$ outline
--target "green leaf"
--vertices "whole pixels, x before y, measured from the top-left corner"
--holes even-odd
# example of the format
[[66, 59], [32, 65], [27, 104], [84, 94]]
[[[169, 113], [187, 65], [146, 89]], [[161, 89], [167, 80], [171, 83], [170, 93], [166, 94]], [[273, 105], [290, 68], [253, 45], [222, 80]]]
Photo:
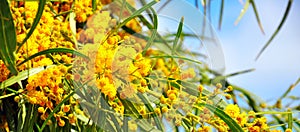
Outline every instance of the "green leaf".
[[178, 42], [182, 32], [183, 26], [184, 17], [182, 17], [179, 24], [176, 35], [175, 39], [173, 43], [172, 55], [174, 55]]
[[150, 30], [152, 30], [152, 33], [150, 39], [148, 40], [146, 45], [142, 53], [144, 56], [147, 50], [152, 44], [157, 34], [158, 20], [157, 14], [156, 13], [153, 8], [150, 7], [150, 8], [153, 13], [153, 15], [154, 19], [153, 17], [154, 23], [153, 21], [154, 25], [154, 28]]
[[123, 22], [118, 25], [120, 27], [124, 26], [124, 25], [132, 19], [141, 14], [141, 13], [149, 8], [158, 2], [158, 0], [154, 0], [144, 6], [138, 10], [137, 10], [130, 15], [130, 17], [126, 18]]
[[154, 118], [154, 120], [156, 125], [159, 130], [163, 131], [164, 129], [163, 130], [163, 125], [160, 119], [159, 120], [159, 116], [154, 112], [153, 106], [152, 108], [151, 103], [148, 98], [144, 95], [140, 93], [138, 93], [139, 98], [141, 99], [149, 111], [149, 112], [154, 113], [150, 115]]
[[288, 4], [285, 11], [284, 15], [279, 25], [276, 30], [272, 35], [271, 37], [264, 46], [259, 52], [255, 60], [257, 60], [264, 51], [269, 45], [278, 33], [282, 27], [286, 20], [291, 8], [291, 6], [293, 2], [293, 0], [289, 0]]
[[[128, 118], [129, 117], [125, 117], [130, 114], [130, 118], [133, 119], [142, 119], [142, 117], [139, 113], [135, 105], [135, 103], [134, 105], [131, 101], [124, 99], [126, 100], [121, 100], [121, 101], [124, 106], [125, 112], [126, 110], [127, 115], [124, 115], [124, 118]], [[161, 131], [154, 128], [154, 126], [150, 124], [145, 120], [138, 120], [138, 122], [137, 123], [140, 128], [146, 131]]]
[[220, 109], [214, 106], [207, 104], [202, 104], [207, 108], [216, 115], [224, 121], [229, 127], [231, 131], [236, 132], [242, 132], [244, 131], [238, 123], [237, 125], [237, 122], [230, 117], [230, 116]]
[[19, 66], [32, 59], [38, 56], [39, 56], [51, 53], [71, 53], [78, 56], [88, 59], [89, 59], [89, 57], [75, 50], [70, 49], [66, 48], [54, 48], [50, 49], [44, 50], [32, 55], [24, 60], [20, 63], [17, 65]]
[[13, 75], [17, 75], [18, 73], [16, 66], [15, 59], [16, 61], [15, 56], [16, 44], [17, 44], [15, 27], [13, 21], [12, 15], [10, 10], [10, 6], [6, 0], [1, 0], [0, 3], [0, 59], [2, 59], [7, 68], [8, 68]]
[[264, 34], [264, 32], [262, 24], [260, 20], [259, 16], [254, 0], [247, 0], [244, 5], [243, 9], [242, 9], [240, 14], [236, 21], [235, 20], [235, 25], [237, 25], [248, 9], [250, 4], [252, 5], [256, 18], [257, 21], [260, 29], [263, 34]]
[[17, 50], [17, 53], [20, 49], [30, 37], [34, 31], [38, 24], [42, 16], [46, 2], [46, 0], [40, 0], [38, 7], [38, 10], [36, 14], [35, 18], [29, 31], [26, 35], [26, 36], [19, 46]]
[[25, 119], [26, 115], [26, 108], [25, 104], [21, 104], [20, 109], [18, 115], [18, 123], [17, 130], [22, 130], [24, 126]]
[[[99, 111], [96, 113], [100, 114], [99, 119], [97, 122], [100, 126], [98, 126], [102, 129], [104, 129], [106, 125], [107, 121], [106, 119], [107, 117], [107, 112], [101, 112], [101, 115]], [[109, 107], [104, 97], [104, 95], [102, 95], [99, 93], [101, 103], [100, 104], [101, 104], [101, 108], [105, 110], [108, 110], [109, 108]], [[100, 107], [98, 106], [97, 105], [98, 104], [100, 103], [98, 103], [96, 104], [96, 107]]]
[[[150, 10], [146, 10], [147, 14], [152, 22], [153, 20], [154, 22], [154, 19]], [[146, 0], [140, 0], [140, 1], [142, 5], [143, 6], [147, 4]]]
[[298, 79], [294, 84], [290, 85], [290, 87], [285, 91], [281, 97], [277, 99], [277, 101], [281, 100], [287, 96], [299, 83], [300, 82], [300, 78], [298, 78]]
[[224, 6], [224, 0], [221, 0], [221, 6], [220, 10], [219, 21], [218, 25], [219, 31], [221, 29], [223, 16]]
[[291, 129], [293, 128], [293, 118], [292, 114], [291, 109], [288, 109], [288, 112], [290, 112], [288, 115], [288, 128]]
[[[239, 75], [254, 71], [256, 69], [249, 69], [245, 70], [233, 73], [226, 75], [222, 76], [224, 75], [216, 75], [215, 73], [216, 77], [214, 77], [211, 81], [211, 83], [215, 85], [215, 84], [220, 83], [226, 83], [226, 79], [230, 77]], [[212, 73], [215, 71], [211, 71]]]
[[[161, 40], [161, 41], [164, 45], [157, 45], [158, 48], [160, 49], [160, 47], [158, 46], [163, 46], [167, 47], [168, 50], [171, 50], [172, 49], [166, 40], [158, 33], [157, 34], [157, 39], [160, 40]], [[154, 29], [154, 27], [149, 23], [151, 22], [148, 22], [146, 18], [142, 15], [138, 15], [137, 17], [139, 18], [144, 25], [147, 25], [145, 26], [149, 29]], [[127, 2], [126, 1], [126, 6], [127, 6], [130, 12], [136, 12], [136, 9]], [[170, 2], [171, 1], [167, 1], [165, 4], [165, 5]], [[161, 11], [160, 10], [159, 8], [157, 12]], [[162, 5], [161, 8], [163, 7]]]
[[252, 5], [256, 18], [257, 21], [259, 25], [259, 27], [262, 33], [264, 34], [263, 26], [262, 26], [259, 16], [258, 12], [256, 8], [256, 6], [254, 0], [250, 0], [250, 2]]
[[[43, 67], [39, 67], [35, 68], [31, 68], [31, 69], [20, 72], [17, 76], [14, 76], [6, 80], [1, 83], [0, 84], [0, 89], [2, 89], [10, 86], [16, 83], [26, 79], [30, 76], [32, 76], [40, 72], [45, 70], [45, 68]], [[49, 66], [47, 67], [51, 67], [53, 66]]]
[[97, 8], [97, 1], [96, 0], [92, 0], [92, 11], [95, 12]]
[[199, 61], [198, 61], [191, 59], [181, 56], [176, 56], [172, 55], [174, 56], [170, 55], [164, 55], [160, 56], [152, 56], [149, 58], [176, 58], [188, 61], [193, 62], [199, 64], [203, 64]]
[[37, 106], [30, 104], [27, 106], [28, 109], [25, 119], [22, 131], [33, 131], [33, 124], [36, 122], [37, 116], [36, 117], [37, 111]]
[[242, 74], [243, 74], [254, 71], [256, 69], [248, 69], [246, 70], [245, 70], [233, 73], [226, 75], [226, 77], [230, 77], [235, 76]]
[[243, 9], [242, 9], [240, 14], [235, 22], [235, 24], [236, 26], [247, 11], [249, 7], [250, 3], [250, 0], [247, 0], [244, 5]]

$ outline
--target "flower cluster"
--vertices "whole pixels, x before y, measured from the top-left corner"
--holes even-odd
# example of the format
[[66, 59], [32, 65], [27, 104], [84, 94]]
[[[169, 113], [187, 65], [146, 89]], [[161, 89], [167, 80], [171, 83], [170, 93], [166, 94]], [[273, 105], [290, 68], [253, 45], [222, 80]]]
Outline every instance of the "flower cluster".
[[[68, 53], [53, 53], [51, 54], [38, 56], [23, 64], [18, 67], [19, 72], [20, 71], [41, 66], [49, 66], [55, 64], [59, 64], [59, 65], [45, 70], [35, 75], [31, 76], [27, 79], [26, 90], [24, 91], [25, 99], [27, 99], [29, 103], [39, 105], [38, 111], [42, 120], [45, 120], [57, 105], [69, 94], [71, 89], [66, 89], [64, 81], [72, 79], [72, 75], [68, 69], [71, 68], [64, 65], [70, 65], [72, 62], [72, 54]], [[18, 64], [22, 62], [27, 58], [41, 51], [54, 48], [65, 48], [74, 49], [74, 40], [71, 39], [72, 35], [68, 21], [68, 20], [61, 16], [56, 16], [59, 14], [70, 9], [67, 8], [68, 3], [64, 2], [48, 2], [46, 5], [40, 20], [31, 36], [19, 49], [16, 55]], [[11, 5], [12, 14], [17, 34], [17, 41], [20, 45], [32, 27], [38, 8], [38, 2], [29, 1], [31, 2], [12, 2]], [[64, 126], [64, 121], [61, 117], [68, 119], [70, 123], [75, 123], [76, 117], [71, 113], [70, 106], [72, 110], [76, 103], [72, 102], [74, 104], [65, 104], [60, 112], [59, 111], [55, 116], [59, 126]], [[7, 70], [1, 70], [4, 76], [1, 81], [3, 81], [8, 74]], [[62, 112], [69, 113], [69, 116], [63, 116]], [[5, 69], [2, 66], [1, 69]]]
[[[39, 23], [31, 36], [22, 47], [20, 47], [18, 52], [16, 56], [17, 56], [17, 63], [20, 63], [30, 56], [44, 50], [54, 48], [59, 48], [61, 47], [73, 49], [74, 48], [73, 41], [69, 38], [72, 38], [72, 34], [70, 30], [69, 24], [61, 20], [60, 17], [55, 17], [54, 10], [52, 12], [51, 8], [56, 6], [49, 2], [45, 7], [45, 9], [39, 22]], [[16, 27], [17, 35], [17, 42], [20, 43], [24, 40], [33, 23], [38, 6], [38, 2], [27, 2], [23, 5], [16, 5], [12, 4], [12, 9], [14, 22]], [[39, 56], [34, 58], [33, 60], [18, 67], [19, 71], [30, 68], [41, 66], [45, 66], [50, 65], [54, 63], [64, 63], [71, 64], [72, 60], [71, 54], [52, 54], [53, 61], [44, 55]], [[55, 13], [60, 13], [59, 11]]]
[[80, 30], [77, 37], [79, 42], [83, 43], [84, 45], [80, 51], [91, 59], [91, 61], [80, 58], [76, 59], [74, 63], [75, 64], [74, 69], [78, 69], [75, 74], [75, 77], [81, 75], [77, 80], [82, 81], [90, 81], [89, 85], [90, 84], [95, 83], [99, 90], [109, 99], [108, 103], [119, 113], [124, 113], [124, 108], [121, 103], [117, 94], [118, 90], [120, 93], [120, 98], [124, 99], [131, 96], [137, 92], [144, 92], [147, 88], [147, 81], [143, 78], [150, 73], [151, 67], [151, 63], [150, 59], [143, 57], [140, 50], [141, 48], [141, 44], [136, 42], [134, 38], [127, 36], [127, 34], [123, 32], [111, 32], [116, 24], [116, 20], [110, 17], [109, 12], [105, 11], [103, 11], [94, 14], [87, 22], [85, 30]]
[[[28, 78], [28, 83], [26, 86], [26, 90], [25, 94], [28, 101], [32, 104], [36, 104], [41, 107], [38, 108], [38, 112], [41, 113], [41, 119], [44, 120], [48, 117], [49, 113], [51, 113], [56, 106], [65, 99], [72, 89], [66, 89], [69, 87], [65, 87], [65, 86], [72, 77], [72, 75], [67, 71], [69, 71], [68, 67], [67, 67], [63, 65], [57, 65], [59, 66], [52, 67]], [[62, 120], [62, 117], [69, 120], [70, 124], [75, 123], [76, 118], [75, 120], [74, 114], [72, 117], [73, 112], [75, 112], [70, 110], [76, 107], [74, 106], [77, 105], [76, 101], [69, 100], [71, 101], [62, 106], [60, 111], [55, 114], [56, 119], [59, 125], [60, 126], [64, 126], [64, 120]], [[70, 113], [69, 114], [68, 118], [64, 115], [68, 113]]]

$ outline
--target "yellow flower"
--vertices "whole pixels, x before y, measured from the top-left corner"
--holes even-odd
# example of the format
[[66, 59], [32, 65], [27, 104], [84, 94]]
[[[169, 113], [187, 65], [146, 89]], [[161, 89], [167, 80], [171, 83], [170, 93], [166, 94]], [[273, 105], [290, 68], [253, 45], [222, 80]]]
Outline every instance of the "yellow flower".
[[58, 125], [61, 127], [63, 127], [65, 125], [65, 121], [61, 119], [58, 121]]
[[291, 132], [293, 131], [289, 128], [284, 131], [286, 132]]
[[38, 110], [39, 113], [44, 113], [45, 112], [44, 107], [39, 107]]
[[63, 107], [63, 112], [65, 112], [65, 113], [70, 111], [70, 105], [66, 105], [64, 106]]
[[229, 116], [233, 118], [237, 118], [237, 117], [240, 113], [240, 109], [239, 108], [236, 104], [230, 104], [226, 106], [225, 111]]

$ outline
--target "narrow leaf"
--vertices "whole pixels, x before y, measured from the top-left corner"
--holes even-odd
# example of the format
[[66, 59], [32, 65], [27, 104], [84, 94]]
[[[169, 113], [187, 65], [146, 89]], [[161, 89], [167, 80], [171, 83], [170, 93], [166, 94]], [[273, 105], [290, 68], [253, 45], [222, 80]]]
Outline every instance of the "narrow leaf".
[[159, 117], [154, 111], [153, 107], [152, 107], [150, 102], [148, 98], [144, 95], [143, 95], [140, 93], [138, 93], [139, 98], [141, 99], [149, 111], [149, 112], [153, 112], [154, 113], [150, 115], [154, 118], [154, 120], [156, 125], [159, 130], [163, 131], [163, 125], [160, 119], [159, 118]]
[[298, 79], [294, 84], [290, 85], [290, 86], [283, 94], [277, 101], [281, 100], [287, 96], [298, 84], [300, 82], [300, 78], [298, 78]]
[[[138, 15], [137, 17], [139, 18], [144, 25], [147, 25], [145, 26], [149, 29], [154, 29], [154, 27], [149, 23], [151, 22], [148, 22], [146, 18], [142, 15]], [[173, 48], [169, 46], [171, 45], [168, 45], [168, 43], [158, 32], [157, 35], [158, 40], [161, 40], [163, 42], [164, 46], [168, 48], [170, 50]], [[126, 1], [126, 6], [127, 6], [130, 12], [136, 12], [136, 9], [127, 2]], [[168, 0], [166, 3], [170, 2], [172, 0]], [[159, 11], [160, 10], [156, 11], [159, 12]]]
[[147, 4], [138, 10], [137, 10], [130, 15], [130, 17], [126, 18], [123, 22], [118, 25], [120, 27], [124, 26], [124, 25], [132, 19], [141, 14], [141, 13], [149, 8], [158, 2], [158, 0], [153, 0], [153, 1]]
[[92, 0], [92, 11], [95, 12], [97, 8], [97, 1], [96, 0]]
[[51, 53], [71, 53], [75, 55], [77, 55], [84, 58], [88, 59], [90, 58], [85, 55], [77, 51], [71, 49], [65, 48], [51, 48], [53, 49], [49, 49], [41, 51], [27, 58], [17, 65], [19, 66], [32, 59], [38, 56], [39, 56]]
[[260, 20], [258, 12], [255, 4], [254, 0], [250, 0], [250, 2], [252, 5], [256, 18], [257, 21], [259, 25], [259, 27], [262, 33], [265, 34], [264, 31], [262, 24]]
[[164, 55], [160, 56], [152, 56], [149, 58], [176, 58], [188, 61], [193, 62], [199, 64], [203, 64], [199, 61], [198, 61], [184, 57], [180, 56], [176, 56], [172, 55], [174, 56], [167, 55]]
[[[30, 76], [32, 76], [46, 69], [43, 67], [38, 67], [36, 68], [31, 68], [31, 69], [20, 72], [17, 76], [14, 76], [6, 80], [1, 83], [0, 84], [0, 89], [2, 89], [6, 87], [8, 87], [18, 82], [26, 79]], [[51, 67], [53, 66], [49, 66], [47, 67]]]
[[249, 69], [245, 70], [233, 73], [226, 75], [226, 77], [230, 77], [242, 74], [248, 73], [253, 71], [256, 69]]
[[178, 42], [182, 32], [183, 26], [184, 17], [182, 17], [179, 24], [176, 35], [175, 39], [173, 43], [172, 55], [174, 55]]
[[293, 118], [292, 114], [291, 109], [288, 109], [288, 112], [290, 112], [288, 115], [288, 128], [291, 129], [292, 129], [293, 125]]
[[235, 22], [235, 25], [237, 25], [248, 9], [250, 4], [250, 0], [247, 0], [244, 5], [243, 9], [242, 9], [240, 14]]
[[149, 47], [151, 46], [157, 34], [158, 20], [157, 14], [156, 13], [153, 8], [150, 8], [153, 13], [154, 27], [152, 30], [151, 28], [152, 32], [150, 39], [148, 40], [146, 45], [142, 53], [144, 55]]
[[220, 10], [219, 21], [218, 28], [220, 31], [222, 24], [223, 15], [224, 7], [224, 0], [221, 0], [221, 6]]
[[35, 18], [29, 31], [24, 39], [19, 46], [17, 50], [17, 53], [20, 49], [30, 37], [34, 31], [38, 24], [42, 16], [46, 2], [46, 0], [41, 0], [39, 1], [38, 10], [36, 14]]
[[0, 59], [2, 59], [7, 68], [8, 68], [13, 75], [19, 74], [18, 73], [15, 62], [15, 56], [16, 44], [17, 44], [15, 27], [14, 25], [9, 3], [5, 0], [1, 0], [0, 3]]
[[269, 45], [278, 33], [282, 27], [286, 20], [288, 15], [291, 8], [291, 7], [293, 0], [289, 0], [288, 4], [283, 17], [279, 25], [276, 30], [272, 35], [271, 37], [264, 46], [259, 52], [255, 60], [257, 60], [264, 51]]

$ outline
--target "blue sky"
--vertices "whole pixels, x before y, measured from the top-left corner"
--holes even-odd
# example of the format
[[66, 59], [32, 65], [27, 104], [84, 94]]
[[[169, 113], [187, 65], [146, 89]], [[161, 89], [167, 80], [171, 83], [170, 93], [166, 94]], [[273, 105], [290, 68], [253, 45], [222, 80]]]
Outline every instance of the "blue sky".
[[[261, 0], [256, 0], [256, 5], [265, 31], [265, 35], [262, 34], [259, 28], [254, 15], [253, 8], [250, 6], [248, 10], [238, 25], [234, 25], [234, 22], [239, 15], [241, 10], [243, 7], [239, 0], [235, 0], [225, 1], [225, 7], [222, 26], [222, 30], [217, 30], [220, 5], [221, 0], [211, 0], [212, 8], [211, 12], [212, 16], [212, 25], [215, 30], [224, 54], [226, 68], [224, 73], [226, 74], [252, 68], [257, 69], [253, 72], [229, 78], [229, 81], [235, 84], [245, 88], [267, 100], [278, 98], [293, 83], [300, 77], [300, 43], [300, 37], [298, 36], [300, 33], [300, 17], [299, 12], [300, 1], [295, 0], [288, 18], [278, 35], [267, 49], [257, 61], [255, 61], [255, 57], [266, 42], [275, 30], [281, 19], [288, 1]], [[189, 9], [182, 5], [168, 10], [176, 14], [188, 14], [185, 16], [193, 16], [196, 12], [191, 12]], [[298, 86], [292, 91], [291, 95], [300, 95], [300, 86]], [[196, 21], [192, 24], [187, 25], [201, 25]], [[194, 4], [194, 0], [186, 0], [193, 4]]]
[[[300, 77], [300, 44], [299, 46], [300, 39], [298, 36], [300, 33], [299, 27], [300, 17], [298, 14], [300, 1], [294, 1], [290, 14], [284, 26], [272, 43], [262, 55], [258, 61], [254, 60], [259, 51], [273, 33], [280, 22], [287, 4], [287, 1], [276, 1], [272, 0], [256, 1], [257, 8], [265, 31], [265, 36], [260, 32], [252, 7], [250, 7], [244, 17], [237, 26], [233, 24], [239, 14], [239, 12], [243, 7], [238, 0], [234, 0], [230, 1], [226, 1], [225, 6], [224, 18], [222, 30], [217, 32], [223, 48], [226, 66], [226, 73], [229, 73], [250, 68], [254, 68], [257, 70], [247, 74], [229, 78], [230, 81], [236, 84], [248, 89], [266, 99], [271, 99], [279, 96], [293, 83]], [[212, 13], [214, 17], [212, 21], [215, 26], [217, 21], [216, 17], [218, 10], [213, 9]], [[300, 95], [300, 88], [298, 85], [293, 92], [294, 95]], [[220, 1], [214, 1], [211, 3], [217, 6]]]

